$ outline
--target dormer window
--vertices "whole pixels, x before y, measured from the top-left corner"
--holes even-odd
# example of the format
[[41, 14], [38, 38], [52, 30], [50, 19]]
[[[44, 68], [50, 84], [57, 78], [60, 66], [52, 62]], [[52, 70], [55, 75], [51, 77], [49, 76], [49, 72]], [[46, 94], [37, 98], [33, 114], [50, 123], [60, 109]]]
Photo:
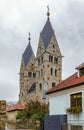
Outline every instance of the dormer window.
[[79, 71], [79, 75], [82, 76], [84, 75], [84, 68], [81, 68]]
[[83, 63], [77, 67], [76, 68], [78, 71], [78, 77], [84, 76], [84, 63]]

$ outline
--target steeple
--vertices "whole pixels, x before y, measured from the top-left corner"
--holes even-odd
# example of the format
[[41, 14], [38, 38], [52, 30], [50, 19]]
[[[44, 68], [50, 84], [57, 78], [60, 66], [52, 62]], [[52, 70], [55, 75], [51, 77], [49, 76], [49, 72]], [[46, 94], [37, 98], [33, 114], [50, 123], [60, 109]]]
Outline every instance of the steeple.
[[30, 42], [31, 38], [30, 39], [30, 34], [29, 32], [28, 42], [29, 40], [27, 47], [24, 52], [23, 55], [24, 62], [25, 66], [27, 65], [32, 55], [34, 55]]
[[29, 45], [31, 40], [31, 39], [30, 35], [31, 36], [30, 32], [28, 33], [29, 35], [28, 39], [29, 41]]
[[47, 14], [48, 18], [47, 19], [49, 20], [50, 13], [49, 10], [49, 6], [47, 6]]
[[48, 11], [47, 9], [47, 17], [48, 15], [47, 20], [46, 24], [45, 24], [43, 29], [40, 35], [43, 41], [45, 49], [46, 49], [51, 39], [54, 32], [54, 31], [50, 22], [50, 17], [49, 19], [50, 14], [49, 10], [49, 6], [47, 6]]

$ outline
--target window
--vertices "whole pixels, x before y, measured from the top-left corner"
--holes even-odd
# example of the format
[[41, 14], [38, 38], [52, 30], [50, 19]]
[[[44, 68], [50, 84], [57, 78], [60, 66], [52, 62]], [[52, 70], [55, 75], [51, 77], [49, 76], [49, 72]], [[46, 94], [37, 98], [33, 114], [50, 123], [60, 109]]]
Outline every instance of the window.
[[49, 63], [51, 60], [51, 56], [49, 54]]
[[53, 68], [51, 68], [51, 75], [53, 75]]
[[79, 70], [80, 72], [80, 76], [84, 75], [84, 68], [83, 68]]
[[51, 62], [53, 62], [53, 56], [51, 56]]
[[38, 65], [40, 65], [40, 59], [38, 59]]
[[43, 76], [43, 70], [41, 68], [41, 76]]
[[36, 73], [33, 73], [33, 77], [35, 78], [36, 77]]
[[55, 84], [57, 83], [53, 82], [52, 83], [52, 87], [55, 87]]
[[31, 77], [32, 75], [32, 73], [30, 72], [28, 72], [28, 76]]
[[58, 64], [58, 58], [54, 57], [54, 63]]
[[53, 56], [49, 55], [49, 62], [53, 62]]
[[39, 86], [39, 91], [43, 90], [42, 89], [42, 83], [40, 83]]
[[81, 106], [82, 108], [82, 92], [78, 92], [80, 93], [71, 94], [70, 97], [71, 103], [71, 107], [77, 106]]
[[41, 57], [41, 63], [43, 63], [43, 57]]
[[55, 76], [57, 76], [57, 69], [55, 69]]
[[38, 77], [40, 77], [40, 71], [38, 71]]
[[55, 48], [55, 45], [53, 45], [53, 48]]

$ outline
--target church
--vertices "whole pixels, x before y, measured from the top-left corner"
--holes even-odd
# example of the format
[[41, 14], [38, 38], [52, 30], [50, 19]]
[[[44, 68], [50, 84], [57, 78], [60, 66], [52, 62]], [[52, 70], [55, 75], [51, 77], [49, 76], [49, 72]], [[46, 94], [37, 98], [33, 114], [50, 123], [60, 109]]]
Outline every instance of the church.
[[38, 42], [38, 46], [36, 56], [34, 54], [33, 49], [31, 45], [31, 39], [30, 34], [29, 32], [28, 44], [22, 56], [21, 64], [20, 69], [20, 90], [19, 99], [19, 103], [24, 104], [29, 101], [32, 100], [37, 100], [40, 102], [45, 102], [47, 105], [49, 101], [48, 95], [47, 97], [46, 93], [47, 91], [58, 84], [62, 79], [62, 55], [60, 50], [59, 45], [57, 41], [55, 33], [50, 20], [50, 14], [49, 9], [48, 7], [47, 16], [47, 20], [39, 36]]

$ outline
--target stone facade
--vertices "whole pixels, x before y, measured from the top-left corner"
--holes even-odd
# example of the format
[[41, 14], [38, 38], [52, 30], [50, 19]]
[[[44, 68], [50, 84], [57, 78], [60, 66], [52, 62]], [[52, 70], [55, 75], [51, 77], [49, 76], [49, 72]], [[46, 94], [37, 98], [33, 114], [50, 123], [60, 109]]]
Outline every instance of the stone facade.
[[6, 101], [4, 100], [0, 100], [0, 120], [6, 120]]
[[30, 42], [30, 36], [29, 39], [29, 43], [22, 57], [22, 60], [20, 70], [20, 89], [19, 102], [24, 104], [26, 102], [32, 99], [32, 100], [36, 100], [36, 99], [42, 102], [48, 103], [49, 100], [47, 96], [46, 97], [46, 92], [57, 84], [61, 81], [62, 71], [62, 57], [58, 43], [53, 29], [50, 21], [49, 18], [48, 18], [46, 23], [41, 33], [40, 34], [37, 51], [36, 58], [34, 55]]

